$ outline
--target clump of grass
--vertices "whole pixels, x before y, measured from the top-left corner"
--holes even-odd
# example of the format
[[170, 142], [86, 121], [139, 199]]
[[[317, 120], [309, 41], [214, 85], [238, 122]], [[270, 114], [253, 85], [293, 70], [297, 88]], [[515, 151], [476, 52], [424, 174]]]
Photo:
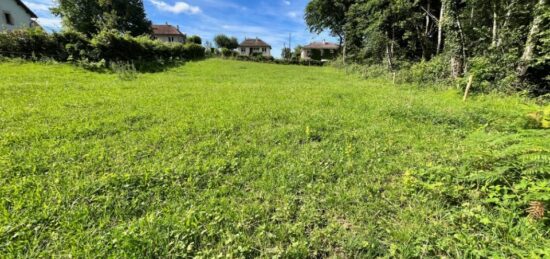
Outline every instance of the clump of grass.
[[117, 74], [120, 80], [127, 81], [131, 81], [136, 79], [137, 77], [137, 71], [135, 65], [131, 62], [111, 62], [110, 66], [113, 72]]

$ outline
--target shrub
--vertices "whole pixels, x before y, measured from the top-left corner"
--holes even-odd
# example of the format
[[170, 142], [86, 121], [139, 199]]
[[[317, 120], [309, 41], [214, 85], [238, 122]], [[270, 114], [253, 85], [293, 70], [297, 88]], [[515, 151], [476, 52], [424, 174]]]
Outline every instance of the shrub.
[[115, 31], [105, 30], [100, 32], [90, 40], [78, 32], [69, 31], [50, 35], [39, 29], [28, 29], [0, 33], [0, 55], [10, 57], [19, 57], [27, 59], [40, 59], [49, 58], [61, 61], [74, 61], [80, 64], [92, 64], [103, 60], [108, 66], [110, 62], [140, 62], [181, 59], [196, 59], [205, 57], [204, 47], [193, 43], [183, 45], [178, 43], [165, 43], [153, 40], [146, 36], [135, 37]]
[[22, 30], [8, 31], [0, 33], [0, 54], [9, 57], [19, 57], [29, 59], [56, 58], [62, 50], [53, 37], [49, 35], [39, 28], [32, 28], [34, 29]]
[[443, 55], [435, 57], [429, 61], [422, 61], [411, 66], [409, 70], [410, 73], [402, 73], [403, 79], [405, 82], [423, 84], [429, 84], [429, 85], [448, 82], [446, 81], [450, 78], [450, 74], [449, 67], [447, 60]]
[[226, 48], [221, 48], [220, 52], [223, 57], [229, 57], [236, 56], [234, 52], [234, 51], [231, 50]]
[[60, 48], [59, 51], [60, 51], [59, 60], [67, 60], [71, 61], [73, 60], [88, 59], [94, 56], [93, 49], [90, 42], [85, 35], [75, 31], [66, 31], [62, 33], [54, 33], [53, 36], [54, 40], [58, 43]]
[[196, 59], [203, 58], [205, 55], [205, 48], [202, 46], [198, 44], [194, 43], [189, 43], [184, 45], [185, 58], [190, 59]]
[[199, 36], [195, 35], [191, 36], [187, 39], [188, 44], [189, 43], [194, 43], [200, 45], [202, 44], [202, 40]]
[[470, 58], [468, 74], [460, 81], [460, 85], [466, 86], [467, 82], [466, 81], [469, 75], [473, 75], [473, 82], [471, 90], [473, 92], [487, 92], [497, 90], [507, 92], [515, 89], [519, 80], [516, 75], [515, 66], [507, 66], [506, 55], [498, 57], [494, 55], [486, 56]]

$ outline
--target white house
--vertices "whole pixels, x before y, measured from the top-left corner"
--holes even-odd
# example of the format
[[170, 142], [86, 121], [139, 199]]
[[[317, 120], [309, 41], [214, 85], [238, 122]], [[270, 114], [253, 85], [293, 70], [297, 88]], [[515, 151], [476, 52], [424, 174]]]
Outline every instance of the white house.
[[155, 39], [165, 42], [171, 42], [184, 43], [186, 39], [186, 35], [182, 33], [179, 29], [179, 26], [174, 27], [174, 26], [167, 24], [163, 25], [152, 25], [153, 35], [151, 36]]
[[313, 57], [313, 52], [316, 51], [318, 52], [320, 60], [324, 60], [335, 57], [340, 47], [336, 44], [324, 41], [322, 42], [313, 42], [308, 45], [303, 47], [301, 53], [301, 59], [306, 60], [310, 60], [316, 57]]
[[36, 14], [31, 10], [20, 0], [0, 0], [0, 30], [11, 30], [29, 28], [38, 26], [36, 19], [38, 18]]
[[266, 57], [271, 57], [271, 51], [272, 47], [268, 44], [262, 40], [258, 38], [253, 38], [251, 39], [245, 38], [245, 40], [239, 45], [238, 50], [239, 54], [243, 56], [249, 56], [260, 55]]

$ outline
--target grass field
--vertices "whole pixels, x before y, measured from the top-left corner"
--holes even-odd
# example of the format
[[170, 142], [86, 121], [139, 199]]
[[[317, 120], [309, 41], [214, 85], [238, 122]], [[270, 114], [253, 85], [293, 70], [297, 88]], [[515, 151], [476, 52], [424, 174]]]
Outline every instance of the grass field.
[[491, 95], [473, 97], [465, 104], [456, 90], [438, 91], [403, 85], [395, 86], [381, 79], [365, 80], [332, 68], [284, 66], [211, 59], [187, 64], [154, 74], [138, 74], [134, 80], [122, 80], [115, 74], [91, 72], [68, 65], [7, 62], [0, 63], [0, 249], [0, 257], [215, 257], [418, 257], [423, 256], [478, 257], [492, 256], [537, 257], [550, 256], [550, 221], [547, 213], [539, 220], [531, 219], [526, 211], [530, 201], [550, 201], [550, 131], [530, 128], [525, 115], [545, 108], [523, 98]]

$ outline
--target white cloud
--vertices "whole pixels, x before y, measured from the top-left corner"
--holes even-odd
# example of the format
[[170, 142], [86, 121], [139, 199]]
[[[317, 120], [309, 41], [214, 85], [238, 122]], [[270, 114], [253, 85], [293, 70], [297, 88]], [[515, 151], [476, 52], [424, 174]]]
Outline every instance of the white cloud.
[[300, 15], [296, 12], [288, 12], [287, 15], [292, 18], [296, 18]]
[[37, 21], [41, 26], [54, 29], [59, 29], [62, 27], [61, 20], [60, 18], [38, 18]]
[[157, 9], [177, 14], [181, 13], [185, 13], [196, 14], [201, 12], [201, 9], [197, 6], [192, 6], [185, 2], [177, 2], [173, 5], [171, 5], [163, 1], [157, 0], [150, 0], [150, 1]]
[[49, 11], [49, 9], [53, 6], [51, 5], [43, 4], [41, 3], [27, 2], [26, 4], [31, 10], [36, 11]]
[[284, 3], [286, 5], [291, 5], [291, 2], [287, 0], [285, 0]]

